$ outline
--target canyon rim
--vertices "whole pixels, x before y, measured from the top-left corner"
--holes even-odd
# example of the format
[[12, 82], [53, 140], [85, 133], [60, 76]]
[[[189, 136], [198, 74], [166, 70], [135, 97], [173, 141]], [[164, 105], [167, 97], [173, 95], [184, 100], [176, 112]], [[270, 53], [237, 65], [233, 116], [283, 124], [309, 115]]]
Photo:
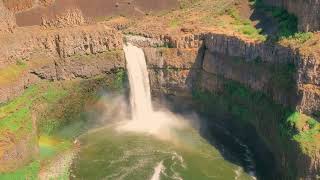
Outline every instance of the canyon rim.
[[[93, 130], [120, 119], [130, 119], [131, 114], [129, 93], [133, 86], [129, 82], [126, 58], [124, 48], [131, 44], [141, 49], [145, 57], [153, 103], [182, 115], [189, 110], [197, 115], [196, 127], [189, 132], [199, 131], [200, 136], [192, 134], [192, 138], [197, 139], [207, 152], [220, 153], [224, 163], [238, 178], [248, 179], [253, 168], [257, 179], [317, 179], [320, 175], [320, 79], [319, 75], [320, 55], [320, 4], [318, 0], [283, 0], [279, 1], [265, 0], [139, 0], [128, 1], [78, 0], [0, 0], [0, 179], [47, 179], [51, 176], [55, 179], [75, 179], [79, 176], [92, 175], [82, 173], [86, 155], [92, 149], [83, 149], [89, 140], [96, 139], [105, 148], [99, 133]], [[157, 161], [150, 170], [152, 176], [154, 167], [159, 177], [163, 177], [166, 161]], [[103, 140], [116, 144], [128, 140], [113, 136], [112, 129], [106, 128], [108, 138]], [[191, 172], [181, 170], [183, 179], [192, 179], [192, 172], [197, 177], [201, 177], [196, 170]], [[158, 147], [153, 141], [139, 137], [133, 140], [134, 147], [144, 140]], [[186, 155], [188, 162], [195, 163], [191, 157], [200, 155], [193, 152]], [[178, 155], [171, 154], [175, 162], [183, 166]], [[249, 155], [252, 163], [246, 163], [241, 156]], [[239, 168], [242, 170], [239, 176], [231, 170]], [[181, 136], [187, 139], [189, 133], [182, 132]], [[83, 135], [91, 131], [95, 132], [81, 139]], [[121, 145], [107, 148], [119, 149]], [[224, 153], [221, 146], [228, 150]], [[142, 177], [148, 179], [154, 176]]]

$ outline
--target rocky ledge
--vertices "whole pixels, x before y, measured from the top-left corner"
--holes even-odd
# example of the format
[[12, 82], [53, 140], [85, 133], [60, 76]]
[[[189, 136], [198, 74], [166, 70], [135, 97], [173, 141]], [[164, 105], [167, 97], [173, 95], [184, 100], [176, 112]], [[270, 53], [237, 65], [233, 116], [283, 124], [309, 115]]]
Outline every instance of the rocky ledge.
[[[318, 76], [319, 72], [319, 59], [320, 55], [312, 51], [307, 51], [303, 48], [297, 48], [287, 45], [263, 43], [258, 41], [253, 41], [234, 34], [227, 34], [218, 31], [216, 32], [205, 32], [197, 34], [184, 33], [172, 35], [146, 35], [142, 37], [129, 35], [126, 39], [131, 42], [143, 48], [145, 53], [150, 75], [150, 79], [153, 92], [157, 94], [162, 93], [178, 96], [192, 96], [193, 93], [198, 90], [210, 92], [216, 94], [224, 94], [226, 86], [229, 86], [228, 82], [239, 83], [240, 86], [247, 88], [254, 93], [259, 93], [261, 92], [272, 99], [273, 103], [285, 108], [291, 109], [318, 119], [318, 113], [320, 109]], [[298, 142], [294, 141], [289, 137], [285, 140], [287, 145], [284, 147], [282, 138], [278, 130], [282, 122], [281, 117], [270, 118], [269, 120], [257, 119], [251, 122], [269, 149], [275, 156], [277, 169], [283, 177], [316, 178], [319, 168], [319, 147], [313, 148], [305, 150], [311, 147], [304, 147], [303, 142]], [[294, 175], [289, 173], [288, 169], [295, 171]], [[291, 150], [287, 149], [290, 146]]]

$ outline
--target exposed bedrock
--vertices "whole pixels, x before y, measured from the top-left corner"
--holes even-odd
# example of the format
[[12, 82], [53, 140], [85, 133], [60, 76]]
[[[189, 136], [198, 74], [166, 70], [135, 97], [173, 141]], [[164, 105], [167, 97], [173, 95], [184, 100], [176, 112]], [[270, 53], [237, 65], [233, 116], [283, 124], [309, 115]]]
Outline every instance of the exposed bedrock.
[[[82, 80], [103, 77], [107, 74], [115, 73], [120, 69], [125, 69], [125, 61], [122, 49], [122, 36], [119, 32], [101, 25], [87, 26], [60, 29], [44, 30], [37, 27], [28, 29], [20, 29], [12, 33], [4, 33], [0, 35], [0, 103], [4, 103], [22, 94], [28, 87], [41, 81], [58, 81], [78, 79]], [[26, 118], [28, 124], [32, 124], [32, 127], [24, 128], [18, 131], [21, 133], [10, 134], [9, 130], [7, 134], [1, 134], [0, 137], [5, 137], [0, 140], [0, 172], [12, 171], [29, 163], [37, 158], [38, 152], [38, 135], [37, 133], [38, 119], [33, 116], [40, 112], [31, 113], [33, 123], [30, 123], [30, 118]], [[0, 112], [0, 120], [6, 121], [10, 121], [12, 114], [7, 116]], [[21, 138], [27, 134], [29, 138]], [[94, 87], [88, 86], [88, 91]], [[37, 106], [41, 109], [42, 105]]]
[[16, 21], [13, 13], [8, 10], [4, 5], [2, 1], [0, 1], [0, 33], [3, 32], [12, 32], [14, 29], [16, 25]]
[[[213, 33], [169, 35], [147, 35], [146, 37], [130, 36], [126, 40], [143, 47], [149, 69], [151, 86], [154, 93], [163, 93], [181, 96], [190, 96], [195, 89], [205, 90], [214, 93], [224, 93], [227, 82], [231, 81], [237, 83], [253, 92], [261, 92], [270, 98], [273, 104], [290, 107], [304, 113], [318, 118], [320, 109], [319, 72], [319, 56], [315, 53], [309, 53], [296, 49], [279, 45], [261, 43], [243, 39], [231, 34], [227, 35], [217, 32]], [[26, 87], [42, 80], [59, 81], [57, 80], [86, 79], [114, 72], [118, 69], [125, 68], [125, 61], [122, 49], [123, 37], [120, 33], [103, 25], [95, 25], [56, 29], [22, 28], [13, 33], [5, 33], [0, 35], [0, 102], [5, 102], [22, 93]], [[277, 130], [278, 118], [271, 119], [263, 119], [250, 122], [275, 156], [279, 171], [289, 174], [288, 169], [295, 171], [298, 178], [313, 178], [317, 175], [320, 164], [319, 152], [313, 152], [312, 155], [302, 152], [297, 143], [286, 140], [282, 142]], [[17, 153], [12, 157], [16, 159], [28, 158], [28, 154], [20, 158], [21, 153]], [[21, 147], [17, 141], [14, 146]], [[24, 148], [29, 144], [24, 142]]]
[[0, 37], [2, 44], [0, 48], [0, 72], [3, 78], [0, 79], [0, 102], [4, 102], [12, 98], [21, 94], [26, 87], [42, 79], [49, 80], [65, 80], [77, 78], [88, 78], [111, 72], [120, 68], [125, 68], [125, 62], [122, 50], [122, 36], [116, 31], [103, 26], [84, 26], [70, 29], [68, 28], [57, 30], [44, 30], [36, 29], [28, 31], [20, 31], [13, 34], [6, 34]]
[[36, 0], [3, 0], [3, 2], [6, 8], [10, 10], [11, 11], [16, 12], [24, 10], [31, 8], [36, 4]]
[[[155, 82], [165, 85], [165, 79], [170, 78], [170, 74], [178, 77], [178, 75], [184, 77], [185, 81], [179, 80], [179, 82], [185, 82], [184, 86], [192, 87], [190, 85], [194, 76], [189, 75], [189, 77], [174, 71], [181, 69], [185, 72], [193, 68], [192, 75], [196, 73], [194, 69], [200, 69], [206, 72], [224, 77], [224, 78], [236, 81], [257, 91], [262, 91], [268, 94], [277, 102], [286, 106], [290, 106], [305, 114], [316, 116], [320, 110], [320, 101], [319, 74], [320, 69], [319, 62], [319, 57], [317, 53], [308, 53], [288, 47], [278, 45], [254, 42], [234, 36], [217, 33], [210, 33], [206, 34], [173, 36], [166, 36], [162, 35], [153, 37], [143, 38], [137, 38], [129, 37], [130, 41], [142, 47], [161, 47], [159, 48], [145, 48], [146, 57], [149, 64], [149, 68], [157, 72], [151, 72], [161, 75]], [[198, 53], [192, 56], [190, 52]], [[200, 53], [197, 52], [201, 46]]]
[[318, 0], [263, 0], [268, 4], [274, 6], [281, 7], [285, 9], [289, 12], [295, 14], [298, 18], [298, 27], [300, 31], [319, 31], [320, 29], [320, 1]]
[[[199, 89], [217, 94], [224, 94], [230, 82], [235, 82], [255, 93], [261, 92], [271, 99], [274, 106], [278, 106], [295, 109], [300, 112], [318, 118], [318, 114], [320, 106], [319, 97], [319, 56], [313, 52], [309, 54], [296, 49], [279, 45], [267, 44], [249, 41], [233, 36], [225, 35], [217, 33], [208, 33], [208, 34], [173, 36], [147, 36], [147, 38], [137, 38], [129, 37], [130, 41], [145, 48], [144, 50], [150, 74], [151, 87], [154, 93], [163, 93], [181, 96], [191, 96], [192, 91]], [[280, 117], [275, 114], [273, 119], [263, 118], [254, 120], [250, 123], [255, 127], [258, 134], [263, 140], [276, 159], [277, 168], [282, 175], [287, 178], [291, 178], [295, 177], [307, 179], [312, 179], [316, 177], [318, 172], [320, 161], [318, 149], [310, 154], [303, 152], [300, 144], [289, 139], [284, 140], [279, 133]], [[260, 111], [257, 104], [257, 109], [252, 109], [256, 113]]]

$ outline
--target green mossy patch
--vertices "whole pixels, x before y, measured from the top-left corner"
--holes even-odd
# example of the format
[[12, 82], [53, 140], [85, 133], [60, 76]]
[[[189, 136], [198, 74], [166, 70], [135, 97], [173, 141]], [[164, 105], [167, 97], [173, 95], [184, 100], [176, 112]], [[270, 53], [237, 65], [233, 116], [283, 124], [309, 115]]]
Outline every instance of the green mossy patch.
[[[110, 74], [105, 77], [101, 77], [85, 80], [64, 81], [58, 82], [42, 82], [27, 88], [23, 94], [11, 101], [0, 106], [0, 141], [8, 139], [7, 135], [13, 135], [16, 142], [30, 135], [35, 129], [32, 118], [36, 118], [38, 131], [41, 136], [39, 144], [40, 148], [40, 158], [41, 162], [51, 158], [63, 151], [71, 147], [73, 138], [77, 136], [83, 131], [86, 126], [87, 120], [87, 111], [90, 111], [91, 105], [95, 103], [101, 96], [103, 91], [112, 91], [123, 92], [124, 85], [126, 80], [126, 73], [121, 69], [114, 72], [114, 74]], [[29, 165], [12, 173], [4, 174], [0, 174], [0, 179], [22, 179], [18, 177], [31, 177], [28, 179], [36, 179], [39, 169], [39, 162], [35, 161]], [[53, 145], [49, 143], [48, 139], [53, 140]], [[57, 144], [55, 139], [60, 139]]]
[[249, 19], [245, 19], [240, 17], [239, 13], [235, 8], [231, 8], [226, 11], [228, 15], [234, 19], [234, 20], [232, 23], [235, 27], [237, 31], [253, 39], [257, 39], [261, 41], [265, 41], [267, 37], [261, 34], [262, 30], [263, 29], [257, 29]]
[[[253, 91], [237, 82], [228, 80], [224, 80], [224, 84], [223, 91], [214, 93], [198, 90], [193, 91], [193, 96], [196, 102], [198, 102], [200, 111], [208, 115], [216, 115], [217, 113], [224, 114], [229, 114], [242, 123], [246, 123], [253, 124], [256, 128], [261, 137], [266, 137], [270, 131], [268, 130], [270, 125], [274, 126], [275, 137], [279, 139], [279, 144], [283, 143], [282, 139], [289, 141], [293, 141], [299, 144], [303, 153], [305, 153], [311, 156], [320, 150], [320, 123], [310, 117], [299, 113], [290, 108], [276, 103], [264, 93]], [[267, 138], [265, 138], [269, 145], [277, 143]], [[286, 143], [281, 145], [285, 146]]]
[[26, 179], [30, 180], [34, 180], [38, 179], [38, 174], [40, 170], [40, 161], [35, 161], [31, 163], [23, 168], [11, 173], [4, 174], [0, 174], [0, 179], [3, 180], [22, 180]]
[[17, 60], [15, 64], [10, 65], [4, 68], [0, 69], [0, 85], [4, 85], [13, 81], [14, 81], [19, 78], [22, 74], [28, 67], [28, 65], [24, 62], [21, 60]]
[[250, 0], [252, 6], [257, 10], [263, 12], [267, 15], [272, 17], [277, 21], [278, 25], [278, 30], [275, 36], [276, 37], [271, 37], [274, 41], [282, 40], [286, 39], [297, 44], [301, 44], [304, 43], [310, 39], [311, 39], [313, 34], [309, 32], [298, 32], [298, 21], [297, 17], [293, 14], [290, 13], [284, 9], [279, 7], [270, 6], [264, 3], [263, 0]]
[[306, 115], [295, 112], [288, 117], [287, 120], [286, 124], [287, 134], [290, 138], [299, 143], [300, 146], [304, 153], [309, 154], [314, 154], [318, 152], [320, 148], [320, 123], [311, 117], [310, 117]]

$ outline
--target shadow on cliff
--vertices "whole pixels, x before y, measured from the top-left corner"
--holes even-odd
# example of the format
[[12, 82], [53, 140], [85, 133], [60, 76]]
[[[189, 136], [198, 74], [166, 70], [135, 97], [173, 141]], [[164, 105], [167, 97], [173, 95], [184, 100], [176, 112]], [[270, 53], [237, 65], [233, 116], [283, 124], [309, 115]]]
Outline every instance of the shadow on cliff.
[[[203, 70], [204, 65], [205, 53], [213, 53], [203, 46], [199, 49], [198, 55], [186, 81], [190, 88], [192, 93], [192, 110], [196, 110], [202, 117], [200, 121], [200, 133], [209, 143], [218, 148], [223, 156], [231, 162], [242, 166], [247, 173], [251, 173], [255, 168], [259, 179], [294, 179], [297, 177], [304, 177], [306, 172], [299, 170], [297, 166], [305, 160], [310, 161], [301, 151], [297, 142], [291, 139], [297, 133], [294, 126], [288, 122], [295, 115], [296, 109], [301, 100], [301, 94], [297, 88], [297, 65], [285, 61], [281, 63], [276, 62], [272, 63], [253, 60], [240, 65], [239, 59], [231, 59], [237, 66], [230, 66], [231, 72], [237, 74], [233, 68], [240, 68], [245, 65], [246, 68], [240, 70], [239, 76], [245, 76], [252, 77], [247, 80], [242, 82], [240, 78], [232, 76], [235, 80], [229, 79], [217, 69], [212, 75], [214, 78], [208, 81], [208, 73]], [[260, 81], [264, 80], [264, 87], [260, 90], [253, 90], [249, 82]], [[229, 61], [227, 57], [220, 59], [210, 59], [210, 61]], [[265, 76], [258, 72], [260, 69], [267, 69]], [[257, 67], [257, 71], [247, 72], [246, 70]], [[184, 104], [183, 101], [176, 104]]]
[[[225, 112], [219, 112], [219, 109], [210, 109], [210, 111], [215, 112], [210, 114], [202, 113], [201, 107], [201, 103], [197, 102], [194, 97], [181, 97], [173, 95], [164, 96], [169, 103], [172, 111], [182, 115], [187, 114], [194, 111], [198, 113], [200, 117], [197, 126], [199, 126], [200, 135], [210, 144], [219, 150], [222, 156], [227, 160], [242, 167], [245, 172], [251, 175], [255, 175], [260, 179], [274, 179], [273, 177], [278, 175], [275, 172], [275, 162], [272, 154], [265, 145], [253, 126], [246, 124], [245, 125], [241, 124], [229, 114]], [[204, 45], [199, 48], [195, 62], [191, 68], [185, 83], [192, 94], [199, 88], [201, 82], [202, 74], [203, 61], [206, 49]]]
[[282, 38], [287, 38], [295, 35], [298, 31], [298, 21], [296, 16], [287, 12], [287, 11], [281, 8], [271, 6], [266, 4], [260, 0], [256, 0], [253, 4], [249, 5], [252, 11], [251, 16], [249, 17], [251, 21], [256, 22], [255, 27], [262, 30], [262, 34], [266, 36], [268, 41], [274, 41], [278, 40]]

